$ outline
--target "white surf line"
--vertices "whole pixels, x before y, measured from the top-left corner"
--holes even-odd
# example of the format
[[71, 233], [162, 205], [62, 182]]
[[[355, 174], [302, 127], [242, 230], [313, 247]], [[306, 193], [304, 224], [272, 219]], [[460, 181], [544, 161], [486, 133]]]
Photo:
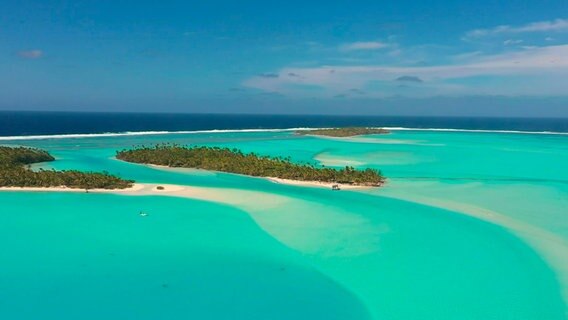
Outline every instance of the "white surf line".
[[27, 140], [63, 139], [89, 138], [106, 137], [135, 136], [165, 135], [172, 134], [189, 134], [212, 133], [230, 133], [263, 132], [282, 132], [302, 130], [314, 130], [317, 128], [285, 128], [283, 129], [219, 129], [205, 130], [183, 131], [136, 131], [116, 132], [84, 134], [65, 134], [43, 135], [12, 136], [0, 136], [0, 141]]
[[[0, 136], [0, 141], [29, 140], [62, 139], [92, 138], [101, 137], [139, 136], [178, 134], [220, 133], [261, 132], [282, 132], [304, 130], [311, 130], [330, 129], [330, 127], [300, 127], [296, 128], [266, 129], [222, 129], [200, 130], [174, 131], [134, 131], [118, 132], [96, 133], [63, 134], [43, 135], [7, 136]], [[568, 135], [568, 132], [542, 131], [501, 130], [464, 129], [446, 128], [423, 128], [401, 127], [378, 127], [374, 126], [368, 128], [381, 128], [394, 131], [428, 131], [451, 132], [497, 133], [532, 134], [555, 135]]]
[[566, 313], [568, 316], [568, 242], [561, 237], [553, 233], [525, 222], [520, 221], [492, 210], [464, 203], [419, 196], [407, 196], [378, 193], [381, 196], [406, 201], [443, 209], [473, 217], [502, 227], [511, 231], [525, 241], [538, 252], [542, 255], [556, 275], [561, 287], [561, 294], [566, 305]]
[[485, 133], [500, 133], [529, 134], [533, 134], [556, 135], [568, 135], [568, 132], [544, 131], [533, 131], [511, 130], [500, 130], [478, 129], [467, 129], [445, 128], [422, 128], [400, 127], [381, 127], [381, 128], [394, 131], [428, 131], [451, 132], [462, 132]]

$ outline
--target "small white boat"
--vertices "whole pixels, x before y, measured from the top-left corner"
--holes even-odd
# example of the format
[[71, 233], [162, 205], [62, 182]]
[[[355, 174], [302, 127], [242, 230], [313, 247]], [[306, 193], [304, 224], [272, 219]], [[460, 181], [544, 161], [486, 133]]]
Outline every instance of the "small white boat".
[[141, 211], [139, 214], [139, 216], [144, 217], [148, 216], [148, 214], [144, 212]]

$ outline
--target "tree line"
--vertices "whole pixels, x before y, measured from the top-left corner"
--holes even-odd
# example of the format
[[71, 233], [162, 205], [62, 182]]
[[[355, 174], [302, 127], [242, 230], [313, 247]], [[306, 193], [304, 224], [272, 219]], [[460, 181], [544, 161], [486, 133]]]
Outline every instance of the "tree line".
[[264, 156], [253, 153], [244, 153], [237, 149], [202, 146], [196, 146], [192, 147], [166, 144], [151, 146], [142, 146], [127, 150], [117, 151], [116, 158], [124, 161], [136, 163], [160, 165], [171, 167], [179, 167], [200, 169], [263, 177], [270, 177], [306, 181], [313, 181], [370, 186], [380, 186], [385, 180], [380, 171], [368, 168], [363, 170], [358, 170], [349, 166], [339, 169], [326, 167], [308, 163], [302, 164], [293, 163], [290, 158]]
[[34, 148], [22, 147], [12, 147], [0, 146], [0, 187], [57, 187], [64, 186], [69, 188], [86, 189], [124, 189], [132, 186], [133, 180], [125, 180], [105, 172], [83, 172], [75, 170], [65, 170], [61, 171], [40, 169], [36, 171], [31, 170], [30, 165], [35, 163], [53, 161], [56, 159], [46, 151]]

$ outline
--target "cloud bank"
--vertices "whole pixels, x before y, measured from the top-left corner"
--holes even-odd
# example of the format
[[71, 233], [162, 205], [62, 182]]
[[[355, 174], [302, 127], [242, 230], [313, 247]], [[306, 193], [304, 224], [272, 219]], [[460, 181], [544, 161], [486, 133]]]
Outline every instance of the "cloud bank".
[[465, 38], [480, 38], [482, 37], [509, 34], [531, 33], [538, 32], [568, 32], [568, 19], [554, 19], [556, 20], [535, 22], [520, 26], [503, 25], [492, 28], [486, 29], [477, 29], [466, 33]]
[[[279, 74], [294, 74], [298, 77], [282, 77], [278, 78], [254, 77], [247, 79], [242, 85], [270, 92], [278, 92], [288, 95], [302, 95], [307, 90], [301, 90], [302, 87], [317, 87], [322, 89], [317, 92], [321, 96], [332, 97], [343, 93], [354, 87], [363, 89], [369, 96], [382, 97], [401, 95], [421, 96], [480, 94], [529, 95], [547, 94], [564, 96], [568, 95], [568, 86], [564, 80], [568, 72], [568, 45], [536, 47], [523, 48], [518, 51], [489, 55], [479, 54], [457, 60], [456, 62], [432, 66], [410, 66], [364, 65], [347, 66], [335, 65], [306, 68], [291, 67], [280, 69]], [[393, 78], [399, 83], [422, 83], [419, 87], [415, 86], [403, 92], [395, 91], [400, 86], [393, 83]], [[518, 84], [503, 80], [512, 77]], [[308, 92], [313, 95], [313, 91]]]
[[368, 41], [366, 42], [354, 42], [345, 44], [340, 47], [340, 50], [345, 51], [350, 51], [371, 50], [375, 50], [385, 48], [390, 46], [386, 43], [381, 42], [377, 41]]

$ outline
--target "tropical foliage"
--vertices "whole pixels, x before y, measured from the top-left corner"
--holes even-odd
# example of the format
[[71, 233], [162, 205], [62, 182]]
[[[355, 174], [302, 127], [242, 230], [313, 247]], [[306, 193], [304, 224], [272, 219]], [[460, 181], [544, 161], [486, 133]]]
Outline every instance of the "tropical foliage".
[[43, 150], [31, 148], [21, 147], [10, 147], [0, 146], [0, 166], [19, 165], [26, 165], [40, 162], [44, 162], [51, 161], [55, 160], [49, 153]]
[[22, 147], [8, 147], [0, 146], [0, 187], [56, 187], [63, 186], [71, 188], [86, 189], [124, 189], [132, 186], [133, 181], [120, 179], [105, 172], [100, 173], [92, 172], [82, 172], [74, 170], [68, 170], [60, 171], [39, 169], [38, 171], [32, 171], [29, 167], [30, 164], [55, 160], [47, 151], [37, 149]]
[[356, 127], [346, 127], [344, 128], [329, 128], [325, 129], [305, 130], [298, 130], [294, 133], [302, 135], [315, 135], [335, 137], [348, 137], [361, 135], [380, 134], [386, 134], [390, 132], [386, 129], [378, 128]]
[[191, 147], [163, 144], [149, 147], [143, 146], [128, 150], [124, 150], [117, 152], [116, 158], [124, 161], [138, 163], [160, 165], [171, 167], [180, 167], [202, 169], [240, 174], [252, 176], [269, 177], [306, 181], [316, 181], [371, 186], [379, 186], [384, 182], [384, 178], [379, 171], [373, 169], [357, 170], [352, 167], [345, 167], [341, 169], [330, 168], [308, 164], [297, 164], [292, 162], [290, 158], [273, 157], [258, 155], [254, 153], [246, 154], [237, 149], [201, 146]]

